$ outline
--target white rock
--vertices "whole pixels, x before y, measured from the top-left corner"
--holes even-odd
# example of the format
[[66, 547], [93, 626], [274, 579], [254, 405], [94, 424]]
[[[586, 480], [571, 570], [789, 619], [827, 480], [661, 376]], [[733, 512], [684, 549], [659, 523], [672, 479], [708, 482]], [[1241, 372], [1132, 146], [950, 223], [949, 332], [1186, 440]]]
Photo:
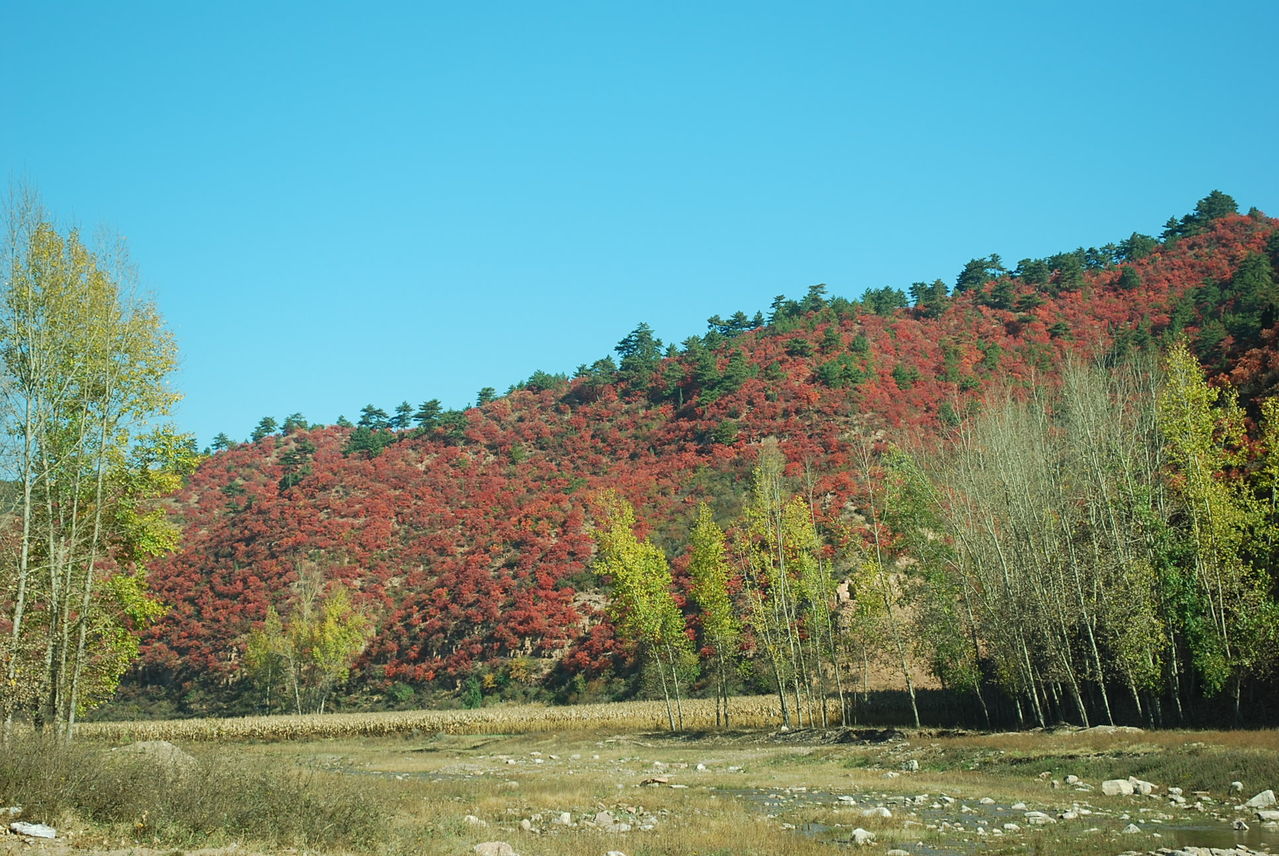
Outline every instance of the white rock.
[[610, 811], [600, 811], [594, 816], [593, 821], [597, 826], [606, 827], [611, 826], [614, 822], [614, 818]]
[[1178, 787], [1169, 787], [1167, 790], [1170, 795], [1174, 796], [1178, 796], [1183, 795], [1184, 792], [1182, 788]]
[[1008, 822], [1003, 824], [1002, 828], [1006, 831], [1010, 832], [1014, 832], [1019, 831], [1021, 827], [1017, 824], [1012, 822]]
[[883, 806], [866, 809], [861, 812], [861, 816], [869, 818], [873, 817], [886, 818], [891, 818], [892, 814], [891, 810]]
[[1123, 834], [1138, 834], [1142, 832], [1141, 828], [1133, 823], [1129, 823], [1122, 831]]
[[1033, 825], [1043, 825], [1055, 823], [1055, 819], [1045, 813], [1038, 811], [1030, 811], [1025, 813], [1025, 819], [1028, 824]]
[[1078, 784], [1081, 780], [1076, 776], [1072, 774], [1065, 777], [1066, 784], [1073, 785]]
[[491, 841], [489, 842], [483, 842], [475, 845], [471, 850], [478, 856], [519, 856], [514, 849], [509, 843], [502, 841]]
[[625, 852], [615, 850], [611, 850], [606, 852], [605, 856], [626, 856]]
[[1237, 831], [1247, 831], [1249, 828], [1245, 821], [1241, 819], [1235, 819], [1232, 824], [1232, 828]]
[[913, 758], [903, 763], [902, 768], [904, 771], [911, 772], [918, 772], [919, 768], [919, 762]]
[[1239, 781], [1232, 781], [1230, 784], [1230, 791], [1237, 793], [1242, 793], [1244, 788], [1243, 782]]
[[1027, 805], [1023, 802], [1017, 802], [1010, 806], [1011, 810], [1018, 811], [1023, 811], [1027, 809]]
[[30, 837], [50, 839], [56, 838], [56, 830], [48, 825], [40, 823], [31, 823], [20, 821], [16, 821], [9, 824], [9, 829], [16, 834]]
[[853, 844], [861, 846], [874, 842], [875, 834], [863, 828], [858, 827], [853, 830], [851, 834]]
[[532, 822], [529, 818], [525, 818], [520, 820], [519, 824], [520, 828], [524, 831], [532, 831]]
[[703, 763], [698, 763], [695, 769], [700, 772], [703, 772], [707, 770], [707, 766]]
[[891, 849], [885, 852], [885, 856], [910, 856], [910, 852], [905, 850], [899, 849]]
[[570, 812], [560, 812], [550, 821], [554, 824], [568, 826], [572, 824], [572, 816]]
[[1068, 810], [1058, 815], [1059, 819], [1064, 820], [1076, 820], [1079, 816], [1078, 811]]
[[1108, 796], [1127, 795], [1132, 795], [1134, 792], [1133, 784], [1127, 779], [1114, 779], [1101, 782], [1102, 793]]
[[1258, 820], [1264, 822], [1274, 822], [1279, 821], [1279, 810], [1265, 809], [1259, 809], [1255, 811]]
[[473, 815], [468, 814], [463, 819], [464, 822], [469, 825], [476, 828], [483, 828], [488, 826], [487, 822]]
[[1152, 793], [1155, 787], [1153, 783], [1135, 778], [1136, 777], [1129, 777], [1128, 781], [1132, 785], [1135, 792], [1144, 795], [1148, 795]]
[[996, 801], [992, 798], [988, 797], [984, 797], [979, 800], [979, 804], [988, 805], [993, 805]]
[[1276, 797], [1273, 790], [1267, 789], [1257, 794], [1252, 798], [1243, 804], [1249, 808], [1261, 809], [1268, 808], [1276, 804]]

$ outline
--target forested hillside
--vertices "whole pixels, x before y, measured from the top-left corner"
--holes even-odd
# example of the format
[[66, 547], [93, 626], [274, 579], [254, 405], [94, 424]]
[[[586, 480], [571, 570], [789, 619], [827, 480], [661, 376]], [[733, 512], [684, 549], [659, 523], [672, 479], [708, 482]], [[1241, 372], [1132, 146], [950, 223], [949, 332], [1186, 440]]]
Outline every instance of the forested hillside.
[[[671, 659], [672, 677], [708, 694], [716, 682], [711, 635], [688, 573], [690, 535], [704, 501], [727, 538], [729, 600], [741, 612], [728, 683], [764, 690], [807, 681], [806, 693], [842, 692], [865, 662], [917, 662], [948, 687], [1011, 698], [1024, 720], [1109, 714], [1111, 705], [1146, 717], [1160, 701], [1264, 689], [1270, 662], [1243, 652], [1230, 615], [1194, 611], [1193, 598], [1236, 598], [1237, 589], [1195, 594], [1189, 570], [1178, 606], [1153, 601], [1142, 615], [1105, 613], [1132, 575], [1195, 565], [1195, 539], [1211, 528], [1178, 502], [1187, 480], [1167, 442], [1151, 448], [1158, 509], [1181, 538], [1122, 548], [1088, 534], [1119, 525], [1113, 517], [1036, 542], [1015, 572], [1034, 578], [1040, 560], [1065, 548], [1086, 554], [1125, 557], [1082, 582], [1068, 612], [1048, 595], [1025, 595], [1060, 620], [1058, 641], [997, 637], [963, 593], [988, 594], [997, 584], [982, 577], [982, 551], [1002, 549], [998, 534], [1057, 526], [1058, 511], [969, 533], [948, 516], [970, 499], [969, 520], [1000, 519], [977, 463], [998, 435], [1027, 443], [1012, 459], [1027, 461], [1037, 440], [1012, 430], [1042, 421], [1044, 438], [1064, 435], [1062, 378], [1077, 386], [1089, 366], [1104, 391], [1176, 372], [1150, 369], [1183, 340], [1217, 388], [1238, 388], [1242, 411], [1203, 403], [1225, 456], [1207, 472], [1205, 489], [1233, 480], [1253, 503], [1265, 496], [1270, 453], [1261, 404], [1279, 382], [1276, 221], [1215, 192], [1156, 238], [1136, 233], [1114, 244], [1006, 265], [996, 254], [971, 260], [955, 280], [868, 291], [857, 301], [829, 295], [819, 284], [797, 299], [777, 298], [766, 312], [712, 317], [707, 333], [667, 347], [643, 324], [622, 339], [615, 353], [563, 376], [539, 372], [502, 396], [487, 388], [469, 410], [445, 412], [436, 401], [364, 410], [357, 425], [314, 426], [301, 416], [265, 420], [247, 443], [221, 438], [168, 509], [185, 528], [180, 551], [151, 566], [151, 585], [170, 611], [147, 634], [128, 691], [163, 696], [179, 711], [277, 709], [304, 705], [281, 675], [296, 666], [277, 642], [306, 620], [335, 641], [328, 661], [310, 664], [308, 707], [332, 698], [394, 703], [428, 690], [458, 690], [470, 704], [486, 696], [584, 698], [634, 691], [647, 643], [626, 630], [614, 573], [603, 579], [593, 571], [601, 498], [609, 489], [635, 509], [637, 527], [675, 567], [671, 590], [689, 650], [703, 653], [704, 667]], [[768, 633], [748, 616], [750, 596], [775, 597], [786, 570], [752, 574], [746, 543], [761, 544], [759, 484], [772, 454], [780, 503], [799, 496], [812, 523], [810, 553], [823, 576], [797, 601], [794, 643], [813, 652], [770, 661]], [[1260, 569], [1248, 596], [1264, 618], [1276, 586], [1260, 547], [1261, 517], [1228, 525], [1242, 561]], [[1150, 430], [1170, 436], [1166, 381], [1146, 381], [1150, 411], [1125, 411], [1122, 397], [1103, 391], [1099, 425], [1164, 420]], [[905, 472], [920, 472], [913, 513], [892, 504]], [[961, 631], [931, 643], [910, 627], [931, 617]], [[941, 584], [910, 582], [931, 567], [956, 569], [941, 604]], [[1160, 643], [1143, 647], [1116, 629], [1138, 623]], [[1214, 649], [1203, 622], [1219, 622], [1228, 638]], [[1145, 514], [1126, 498], [1124, 527]], [[1247, 645], [1265, 645], [1269, 628], [1259, 624]], [[819, 618], [830, 631], [828, 649], [817, 646]], [[341, 664], [367, 640], [348, 677]], [[989, 437], [995, 417], [1012, 420]], [[1183, 394], [1199, 395], [1188, 373]]]

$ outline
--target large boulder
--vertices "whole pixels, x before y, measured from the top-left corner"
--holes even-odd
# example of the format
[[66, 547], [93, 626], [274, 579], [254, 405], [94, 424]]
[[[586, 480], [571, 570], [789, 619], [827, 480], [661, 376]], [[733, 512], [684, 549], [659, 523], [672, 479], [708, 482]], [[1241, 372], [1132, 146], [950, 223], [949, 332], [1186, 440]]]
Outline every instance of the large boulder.
[[1243, 804], [1247, 807], [1257, 809], [1261, 809], [1268, 808], [1276, 804], [1276, 797], [1273, 790], [1268, 789], [1259, 793]]
[[195, 772], [201, 767], [196, 758], [168, 741], [154, 740], [136, 742], [111, 750], [120, 755], [141, 759], [152, 763], [167, 773], [178, 776], [184, 776]]
[[1127, 779], [1114, 779], [1101, 782], [1102, 793], [1108, 796], [1131, 795], [1134, 793], [1134, 787], [1132, 782]]

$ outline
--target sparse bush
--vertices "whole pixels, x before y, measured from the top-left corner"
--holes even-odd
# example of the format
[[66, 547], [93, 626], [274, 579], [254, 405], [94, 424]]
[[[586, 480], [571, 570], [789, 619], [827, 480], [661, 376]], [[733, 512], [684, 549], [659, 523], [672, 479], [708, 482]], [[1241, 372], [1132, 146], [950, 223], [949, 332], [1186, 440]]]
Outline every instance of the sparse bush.
[[335, 775], [301, 769], [264, 771], [220, 758], [205, 758], [196, 769], [186, 769], [145, 754], [119, 752], [85, 744], [59, 745], [37, 736], [19, 739], [0, 755], [0, 804], [21, 806], [23, 818], [56, 824], [69, 815], [117, 827], [141, 840], [176, 844], [247, 840], [288, 847], [348, 847], [376, 850], [385, 833], [387, 814], [362, 783], [348, 782]]

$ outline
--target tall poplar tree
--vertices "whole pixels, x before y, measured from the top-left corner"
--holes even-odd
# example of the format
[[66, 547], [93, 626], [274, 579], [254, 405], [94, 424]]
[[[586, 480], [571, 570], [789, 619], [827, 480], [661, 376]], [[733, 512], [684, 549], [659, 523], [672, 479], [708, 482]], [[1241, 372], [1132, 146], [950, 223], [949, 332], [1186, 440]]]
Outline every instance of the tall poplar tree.
[[1243, 463], [1244, 415], [1233, 390], [1210, 387], [1184, 341], [1178, 341], [1167, 355], [1165, 385], [1159, 401], [1159, 426], [1165, 439], [1167, 456], [1177, 475], [1172, 484], [1173, 497], [1188, 520], [1188, 545], [1191, 556], [1190, 571], [1197, 596], [1193, 611], [1185, 617], [1193, 661], [1211, 694], [1230, 687], [1238, 706], [1244, 677], [1274, 660], [1274, 604], [1269, 600], [1265, 576], [1249, 563], [1245, 554], [1249, 529], [1256, 524], [1256, 510], [1241, 480], [1229, 477], [1229, 470]]
[[108, 696], [137, 648], [133, 633], [159, 613], [146, 591], [144, 562], [176, 545], [176, 531], [147, 501], [175, 489], [177, 479], [197, 461], [191, 438], [154, 427], [178, 398], [165, 383], [176, 364], [176, 347], [153, 306], [130, 292], [131, 269], [119, 248], [96, 252], [85, 245], [77, 231], [59, 232], [31, 195], [19, 195], [7, 210], [0, 302], [1, 435], [9, 445], [2, 460], [15, 496], [0, 566], [0, 595], [9, 628], [0, 656], [6, 691], [0, 697], [7, 732], [17, 712], [29, 711], [37, 725], [53, 727], [60, 738], [69, 737], [79, 713]]
[[728, 702], [728, 675], [736, 653], [741, 628], [734, 613], [729, 587], [730, 566], [727, 560], [724, 533], [714, 521], [709, 504], [703, 503], [699, 506], [697, 521], [691, 533], [690, 548], [689, 574], [692, 579], [692, 593], [699, 606], [704, 637], [714, 652], [716, 691], [716, 723], [729, 728], [730, 722]]
[[595, 537], [597, 551], [594, 563], [594, 572], [611, 581], [612, 619], [620, 634], [639, 646], [641, 660], [649, 659], [656, 668], [672, 731], [683, 727], [680, 685], [692, 673], [696, 658], [685, 628], [684, 619], [671, 591], [673, 582], [667, 559], [660, 549], [647, 540], [642, 541], [634, 535], [635, 519], [633, 507], [615, 491], [607, 491], [597, 499]]

